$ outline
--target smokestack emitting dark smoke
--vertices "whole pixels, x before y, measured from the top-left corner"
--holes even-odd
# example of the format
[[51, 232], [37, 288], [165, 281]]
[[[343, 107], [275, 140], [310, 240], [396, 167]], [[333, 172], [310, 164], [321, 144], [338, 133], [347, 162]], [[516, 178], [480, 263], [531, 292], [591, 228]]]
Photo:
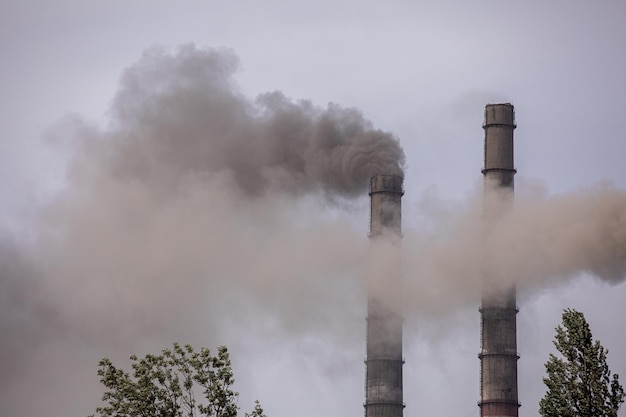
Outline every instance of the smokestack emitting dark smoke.
[[[517, 363], [516, 318], [517, 313], [515, 287], [514, 283], [503, 284], [498, 276], [491, 276], [489, 265], [490, 258], [498, 255], [487, 252], [485, 256], [485, 274], [481, 311], [481, 350], [479, 355], [481, 367], [481, 398], [479, 404], [481, 417], [518, 417]], [[486, 106], [484, 123], [485, 137], [485, 162], [483, 171], [485, 182], [485, 239], [490, 239], [490, 224], [508, 204], [505, 200], [509, 199], [514, 187], [514, 155], [513, 132], [515, 128], [514, 107], [510, 104], [491, 104]]]
[[[124, 73], [110, 110], [110, 122], [104, 129], [71, 119], [54, 131], [56, 137], [70, 137], [67, 187], [41, 209], [29, 229], [35, 232], [27, 239], [4, 239], [0, 249], [1, 286], [0, 399], [3, 414], [16, 417], [88, 415], [101, 396], [94, 367], [102, 355], [124, 360], [131, 353], [158, 350], [175, 340], [210, 346], [226, 343], [240, 352], [256, 338], [313, 334], [330, 346], [321, 361], [334, 364], [362, 349], [362, 299], [359, 267], [375, 247], [388, 254], [372, 260], [379, 271], [392, 271], [398, 266], [397, 251], [370, 240], [370, 249], [345, 215], [320, 210], [319, 194], [332, 200], [363, 196], [372, 175], [401, 174], [405, 156], [395, 136], [376, 130], [358, 111], [333, 105], [320, 108], [307, 101], [292, 101], [276, 91], [249, 100], [239, 91], [233, 77], [239, 61], [229, 50], [203, 50], [187, 45], [173, 55], [152, 49]], [[515, 207], [501, 214], [489, 231], [490, 272], [505, 287], [515, 284], [520, 291], [541, 288], [585, 270], [613, 283], [623, 281], [626, 255], [626, 192], [605, 185], [558, 196], [517, 192]], [[481, 214], [472, 204], [446, 212], [421, 201], [433, 214], [424, 230], [406, 231], [402, 246], [404, 256], [406, 313], [443, 313], [477, 302], [484, 277]], [[338, 316], [352, 321], [353, 326], [340, 327]], [[243, 371], [239, 384], [250, 377]], [[65, 384], [50, 384], [62, 378]]]
[[[67, 363], [81, 356], [79, 346], [92, 354], [80, 370], [95, 386], [95, 365], [99, 356], [123, 357], [147, 344], [158, 349], [176, 339], [210, 346], [228, 342], [224, 339], [249, 311], [267, 323], [277, 321], [283, 331], [316, 332], [341, 307], [346, 316], [362, 317], [362, 307], [351, 299], [358, 291], [339, 290], [355, 283], [355, 271], [367, 247], [346, 216], [324, 217], [319, 196], [338, 202], [364, 195], [372, 176], [381, 173], [402, 174], [404, 153], [396, 137], [373, 127], [358, 110], [331, 104], [322, 109], [305, 100], [292, 101], [279, 92], [265, 93], [250, 101], [237, 87], [233, 77], [239, 61], [230, 50], [199, 49], [187, 44], [172, 55], [155, 48], [146, 52], [139, 61], [124, 72], [109, 112], [110, 121], [103, 129], [75, 119], [68, 119], [52, 133], [71, 148], [67, 189], [41, 211], [36, 236], [30, 244], [16, 249], [33, 254], [25, 257], [1, 256], [3, 289], [9, 284], [18, 296], [3, 306], [1, 347], [3, 379], [0, 403], [7, 404], [3, 412], [14, 416], [88, 414], [99, 395], [83, 395], [67, 409], [47, 410], [43, 403], [65, 403], [58, 399], [39, 403], [26, 401], [37, 381], [36, 358], [57, 356], [46, 365], [51, 375], [80, 369]], [[34, 276], [22, 280], [15, 265], [20, 258], [36, 263]], [[43, 316], [22, 299], [26, 293], [31, 303], [42, 303], [50, 313]], [[18, 350], [23, 361], [5, 360]], [[303, 197], [314, 195], [318, 203]], [[26, 384], [32, 388], [15, 391]], [[5, 384], [9, 381], [33, 381]]]
[[395, 175], [378, 175], [371, 178], [370, 193], [371, 202], [370, 235], [372, 246], [372, 263], [370, 271], [368, 298], [366, 377], [365, 417], [400, 417], [404, 414], [402, 368], [403, 363], [402, 348], [402, 325], [403, 319], [401, 306], [401, 269], [398, 257], [401, 234], [401, 198], [403, 194], [402, 177]]

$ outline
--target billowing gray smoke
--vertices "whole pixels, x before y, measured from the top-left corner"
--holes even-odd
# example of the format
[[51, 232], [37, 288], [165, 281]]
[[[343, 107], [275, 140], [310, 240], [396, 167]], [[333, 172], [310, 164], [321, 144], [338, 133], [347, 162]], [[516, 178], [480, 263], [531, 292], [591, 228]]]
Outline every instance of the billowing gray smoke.
[[[235, 335], [271, 332], [278, 339], [281, 332], [315, 332], [327, 324], [338, 309], [362, 322], [357, 269], [367, 243], [364, 235], [354, 230], [346, 214], [328, 216], [327, 202], [339, 202], [343, 208], [352, 197], [365, 197], [370, 176], [383, 172], [401, 174], [404, 162], [403, 150], [394, 136], [376, 129], [356, 110], [333, 105], [321, 109], [307, 101], [293, 102], [279, 92], [263, 94], [252, 101], [244, 96], [233, 79], [239, 61], [230, 50], [205, 50], [186, 44], [173, 55], [153, 48], [123, 74], [105, 128], [71, 117], [53, 129], [49, 137], [65, 145], [69, 155], [67, 189], [39, 210], [34, 237], [24, 244], [7, 243], [1, 247], [2, 306], [0, 352], [3, 383], [0, 388], [1, 415], [85, 415], [93, 411], [99, 397], [95, 367], [99, 356], [126, 357], [130, 352], [159, 349], [175, 340], [209, 346], [227, 344], [234, 349], [248, 345]], [[64, 375], [65, 384], [47, 388], [53, 375]], [[26, 401], [35, 391], [40, 401]]]
[[371, 175], [382, 173], [402, 174], [405, 154], [394, 136], [374, 128], [358, 111], [331, 104], [324, 110], [305, 100], [294, 102], [279, 92], [260, 94], [255, 101], [247, 100], [236, 87], [233, 77], [238, 65], [238, 59], [229, 50], [202, 50], [188, 44], [172, 56], [157, 50], [148, 51], [138, 63], [125, 72], [111, 110], [112, 124], [109, 129], [99, 135], [113, 155], [106, 155], [108, 169], [122, 177], [165, 187], [177, 186], [182, 178], [190, 175], [199, 176], [227, 173], [242, 191], [251, 195], [259, 195], [269, 190], [302, 194], [317, 190], [336, 195], [354, 196], [363, 192]]

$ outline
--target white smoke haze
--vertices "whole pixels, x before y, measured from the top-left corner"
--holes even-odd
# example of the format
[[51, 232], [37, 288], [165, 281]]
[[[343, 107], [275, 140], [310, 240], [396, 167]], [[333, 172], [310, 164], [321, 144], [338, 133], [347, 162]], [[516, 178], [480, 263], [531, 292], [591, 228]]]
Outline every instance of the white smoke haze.
[[[323, 109], [305, 100], [295, 102], [279, 92], [266, 93], [251, 101], [238, 90], [234, 77], [239, 62], [232, 51], [203, 49], [186, 44], [172, 54], [153, 48], [124, 73], [110, 109], [110, 123], [103, 129], [80, 119], [67, 119], [52, 136], [62, 139], [70, 154], [67, 188], [39, 211], [33, 242], [15, 243], [8, 238], [0, 248], [2, 318], [0, 403], [6, 404], [6, 416], [62, 415], [63, 406], [46, 404], [46, 398], [61, 397], [94, 381], [72, 408], [78, 416], [92, 412], [99, 395], [92, 356], [127, 357], [129, 353], [160, 349], [172, 341], [243, 345], [258, 336], [287, 340], [279, 350], [308, 341], [308, 346], [327, 361], [329, 373], [340, 371], [345, 364], [341, 359], [363, 350], [367, 270], [373, 252], [366, 238], [365, 224], [355, 227], [353, 216], [366, 221], [367, 179], [378, 173], [402, 174], [405, 158], [397, 137], [374, 128], [359, 111], [332, 104]], [[560, 283], [584, 270], [612, 283], [623, 281], [626, 256], [626, 192], [604, 184], [558, 196], [522, 191], [514, 204], [495, 221], [487, 236], [482, 221], [482, 191], [456, 207], [435, 200], [424, 200], [418, 214], [405, 209], [404, 216], [428, 216], [427, 227], [404, 231], [401, 260], [405, 284], [405, 313], [410, 317], [425, 315], [443, 316], [478, 302], [485, 268], [505, 286], [513, 284], [528, 292]], [[385, 250], [375, 263], [377, 271], [394, 270], [397, 255]], [[58, 374], [65, 375], [68, 387], [45, 388]], [[44, 393], [43, 400], [24, 405], [33, 393]], [[80, 366], [65, 366], [84, 359]]]

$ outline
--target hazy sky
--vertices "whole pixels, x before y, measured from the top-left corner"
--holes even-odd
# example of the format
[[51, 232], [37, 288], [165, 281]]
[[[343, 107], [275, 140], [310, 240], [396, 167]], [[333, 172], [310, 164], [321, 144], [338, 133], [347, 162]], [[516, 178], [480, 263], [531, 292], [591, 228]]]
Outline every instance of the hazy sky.
[[[159, 167], [175, 161], [144, 144], [126, 149], [126, 133], [148, 137], [164, 132], [147, 123], [136, 127], [127, 93], [136, 87], [126, 69], [132, 67], [149, 82], [151, 73], [170, 87], [177, 83], [143, 54], [158, 47], [164, 56], [176, 56], [182, 44], [195, 51], [223, 47], [236, 62], [228, 88], [219, 89], [236, 109], [254, 107], [257, 95], [280, 90], [287, 101], [307, 115], [306, 99], [314, 109], [357, 107], [373, 126], [398, 138], [407, 156], [403, 213], [406, 247], [425, 248], [419, 237], [447, 231], [472, 207], [480, 191], [483, 144], [482, 120], [485, 103], [512, 102], [516, 111], [516, 190], [522, 201], [583, 194], [602, 187], [626, 191], [626, 138], [623, 113], [626, 94], [626, 3], [617, 0], [533, 2], [399, 2], [160, 1], [0, 0], [0, 182], [2, 242], [1, 347], [0, 415], [6, 416], [83, 416], [95, 411], [100, 393], [95, 364], [104, 355], [117, 359], [160, 349], [175, 340], [214, 348], [224, 343], [232, 349], [242, 410], [251, 410], [254, 399], [260, 399], [269, 416], [361, 415], [364, 398], [365, 307], [357, 263], [367, 242], [367, 194], [344, 205], [317, 193], [301, 197], [274, 192], [251, 201], [224, 186], [221, 178], [185, 178], [184, 190], [170, 191]], [[418, 277], [427, 287], [411, 286], [411, 306], [405, 329], [405, 415], [478, 416], [479, 303], [443, 294], [435, 281]], [[540, 378], [563, 307], [583, 310], [595, 336], [610, 350], [609, 362], [615, 372], [626, 375], [626, 339], [624, 325], [626, 283], [607, 284], [586, 273], [535, 281], [519, 294], [518, 332], [520, 416], [536, 416], [544, 387]], [[150, 177], [128, 174], [124, 156], [146, 155]], [[167, 109], [157, 93], [148, 91], [136, 107], [145, 111], [153, 101]], [[616, 220], [606, 231], [625, 230], [626, 207], [619, 205]], [[438, 309], [426, 302], [428, 295], [441, 297]], [[245, 130], [248, 118], [233, 123]], [[431, 269], [416, 268], [416, 276]]]

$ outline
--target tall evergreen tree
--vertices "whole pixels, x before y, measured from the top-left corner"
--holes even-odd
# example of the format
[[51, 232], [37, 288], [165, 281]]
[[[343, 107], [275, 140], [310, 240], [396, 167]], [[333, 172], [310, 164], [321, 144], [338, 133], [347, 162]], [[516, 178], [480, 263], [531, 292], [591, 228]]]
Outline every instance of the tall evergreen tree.
[[551, 354], [545, 365], [547, 376], [542, 380], [547, 387], [547, 392], [540, 402], [540, 414], [544, 417], [617, 417], [617, 413], [620, 406], [624, 401], [625, 394], [616, 373], [612, 377], [606, 361], [608, 352], [598, 341], [593, 341], [590, 328], [582, 313], [572, 309], [565, 309], [562, 316], [562, 325], [557, 326], [554, 344], [561, 357]]

